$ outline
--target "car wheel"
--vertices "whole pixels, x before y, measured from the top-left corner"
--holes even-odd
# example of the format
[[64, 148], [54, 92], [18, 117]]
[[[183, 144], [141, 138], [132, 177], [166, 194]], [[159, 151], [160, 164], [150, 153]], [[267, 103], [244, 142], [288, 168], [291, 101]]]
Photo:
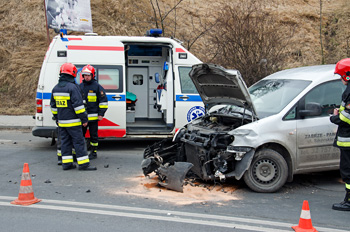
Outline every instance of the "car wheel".
[[277, 151], [270, 149], [262, 149], [256, 153], [251, 164], [249, 168], [244, 175], [244, 180], [248, 187], [254, 191], [263, 193], [274, 192], [278, 190], [286, 183], [288, 175], [288, 168], [287, 164], [285, 160]]

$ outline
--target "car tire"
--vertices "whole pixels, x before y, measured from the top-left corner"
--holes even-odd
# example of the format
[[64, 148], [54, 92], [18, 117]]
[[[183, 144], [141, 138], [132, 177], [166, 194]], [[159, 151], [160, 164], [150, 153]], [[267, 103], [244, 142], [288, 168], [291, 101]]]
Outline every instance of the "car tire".
[[270, 149], [262, 149], [256, 153], [249, 168], [245, 173], [243, 178], [248, 187], [254, 191], [264, 193], [276, 192], [278, 190], [286, 183], [288, 175], [288, 166], [284, 158], [277, 151]]

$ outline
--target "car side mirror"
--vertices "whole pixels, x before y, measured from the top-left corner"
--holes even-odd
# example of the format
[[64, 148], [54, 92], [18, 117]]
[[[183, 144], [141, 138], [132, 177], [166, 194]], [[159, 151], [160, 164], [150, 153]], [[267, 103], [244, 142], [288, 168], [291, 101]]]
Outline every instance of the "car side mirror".
[[303, 117], [308, 116], [320, 116], [322, 113], [322, 108], [320, 104], [319, 103], [311, 102], [309, 103], [307, 103], [304, 110], [300, 110], [299, 113], [299, 115]]

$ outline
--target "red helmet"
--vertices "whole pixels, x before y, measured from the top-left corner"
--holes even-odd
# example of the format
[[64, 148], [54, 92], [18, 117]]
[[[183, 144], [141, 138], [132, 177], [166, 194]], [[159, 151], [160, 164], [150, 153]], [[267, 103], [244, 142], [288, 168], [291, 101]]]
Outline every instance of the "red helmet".
[[82, 75], [91, 75], [92, 73], [92, 78], [95, 78], [95, 68], [92, 66], [88, 64], [89, 65], [84, 66], [81, 72]]
[[343, 80], [348, 82], [349, 80], [350, 82], [350, 58], [347, 58], [340, 60], [336, 65], [335, 69], [334, 74], [336, 74], [340, 75]]
[[60, 68], [60, 74], [63, 73], [68, 74], [74, 77], [75, 78], [77, 74], [77, 70], [76, 66], [70, 63], [67, 63], [63, 64]]

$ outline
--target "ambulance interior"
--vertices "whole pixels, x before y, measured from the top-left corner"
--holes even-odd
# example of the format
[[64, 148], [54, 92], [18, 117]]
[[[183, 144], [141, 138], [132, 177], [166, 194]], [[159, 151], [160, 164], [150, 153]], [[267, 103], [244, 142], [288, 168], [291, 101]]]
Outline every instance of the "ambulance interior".
[[127, 95], [126, 98], [127, 103], [126, 120], [127, 134], [141, 134], [146, 133], [156, 134], [169, 133], [173, 128], [173, 84], [171, 58], [172, 49], [169, 45], [161, 44], [153, 45], [136, 43], [134, 44], [130, 43], [125, 45], [126, 77], [127, 77], [126, 86]]

